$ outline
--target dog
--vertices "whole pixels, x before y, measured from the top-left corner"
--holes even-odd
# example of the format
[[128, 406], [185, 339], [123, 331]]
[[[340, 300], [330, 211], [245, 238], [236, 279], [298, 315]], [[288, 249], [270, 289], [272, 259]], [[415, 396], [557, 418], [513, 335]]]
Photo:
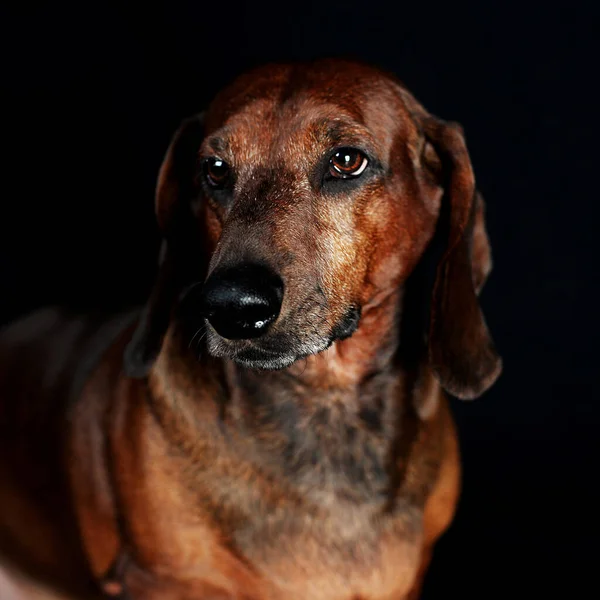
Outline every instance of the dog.
[[478, 193], [461, 126], [432, 117], [393, 75], [363, 63], [330, 59], [289, 65], [271, 64], [244, 74], [218, 95], [205, 112], [184, 121], [173, 137], [158, 175], [155, 210], [163, 239], [156, 282], [144, 310], [110, 319], [74, 318], [55, 308], [40, 310], [5, 329], [0, 348], [0, 541], [4, 565], [77, 597], [109, 597], [133, 600], [397, 600], [418, 598], [434, 547], [453, 519], [460, 488], [459, 447], [445, 392], [462, 399], [476, 399], [494, 383], [502, 369], [477, 297], [492, 267], [482, 196]]

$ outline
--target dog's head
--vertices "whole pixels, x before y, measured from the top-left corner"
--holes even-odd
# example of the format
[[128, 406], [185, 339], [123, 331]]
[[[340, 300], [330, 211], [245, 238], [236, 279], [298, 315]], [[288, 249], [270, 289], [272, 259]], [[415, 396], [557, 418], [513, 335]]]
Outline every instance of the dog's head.
[[500, 371], [500, 364], [476, 297], [491, 267], [489, 247], [483, 219], [483, 203], [477, 191], [461, 128], [441, 121], [427, 113], [395, 78], [371, 67], [342, 61], [320, 61], [310, 65], [271, 65], [242, 76], [218, 96], [203, 116], [186, 120], [174, 137], [158, 176], [156, 211], [165, 240], [158, 282], [128, 350], [126, 364], [130, 373], [143, 376], [159, 351], [176, 299], [185, 285], [196, 282], [186, 294], [187, 309], [203, 317], [208, 352], [252, 368], [272, 369], [286, 367], [300, 358], [323, 351], [336, 341], [351, 336], [360, 325], [361, 314], [400, 289], [421, 259], [445, 213], [445, 243], [432, 290], [428, 338], [430, 364], [442, 384], [450, 392], [465, 399], [478, 396], [494, 382]]

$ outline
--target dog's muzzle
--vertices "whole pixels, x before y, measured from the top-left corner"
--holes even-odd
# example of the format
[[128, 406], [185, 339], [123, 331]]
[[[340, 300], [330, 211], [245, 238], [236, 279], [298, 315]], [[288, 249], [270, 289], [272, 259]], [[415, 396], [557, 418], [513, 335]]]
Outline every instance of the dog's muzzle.
[[253, 339], [264, 335], [279, 314], [283, 297], [283, 282], [279, 276], [264, 266], [246, 263], [241, 265], [213, 272], [204, 284], [200, 300], [202, 314], [219, 335], [226, 339], [235, 340]]

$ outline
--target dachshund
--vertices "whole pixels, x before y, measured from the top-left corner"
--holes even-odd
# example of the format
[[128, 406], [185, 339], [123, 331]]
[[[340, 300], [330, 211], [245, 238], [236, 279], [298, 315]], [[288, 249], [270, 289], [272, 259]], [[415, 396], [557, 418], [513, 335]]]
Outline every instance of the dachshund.
[[372, 66], [348, 60], [322, 59], [306, 63], [265, 65], [242, 75], [217, 96], [205, 112], [184, 121], [173, 137], [158, 175], [155, 207], [162, 238], [157, 280], [143, 310], [110, 318], [74, 317], [57, 308], [43, 309], [4, 329], [0, 350], [0, 545], [5, 572], [24, 573], [74, 597], [138, 600], [403, 600], [418, 599], [435, 543], [452, 522], [460, 490], [459, 447], [446, 393], [461, 399], [479, 398], [498, 378], [502, 364], [477, 299], [492, 266], [483, 208], [461, 126], [432, 117], [395, 76]]

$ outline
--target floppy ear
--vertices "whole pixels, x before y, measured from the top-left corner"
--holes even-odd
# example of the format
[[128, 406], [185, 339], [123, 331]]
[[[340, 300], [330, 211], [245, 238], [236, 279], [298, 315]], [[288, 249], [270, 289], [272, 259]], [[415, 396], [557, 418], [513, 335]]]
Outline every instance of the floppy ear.
[[448, 225], [448, 237], [446, 249], [438, 265], [432, 296], [429, 330], [429, 360], [434, 372], [442, 385], [448, 392], [461, 399], [474, 399], [487, 390], [495, 381], [501, 372], [502, 364], [484, 319], [477, 296], [491, 268], [491, 255], [485, 227], [483, 199], [476, 190], [473, 171], [460, 126], [442, 122], [429, 116], [424, 123], [424, 132], [440, 158], [446, 179], [441, 218], [446, 218]]
[[198, 194], [195, 182], [197, 155], [203, 136], [203, 114], [184, 121], [173, 137], [160, 169], [156, 189], [155, 208], [158, 222], [163, 238], [160, 252], [158, 274], [148, 301], [142, 312], [136, 329], [125, 351], [124, 358], [124, 370], [127, 376], [141, 378], [147, 375], [160, 351], [170, 320], [173, 308], [190, 272], [190, 260], [198, 262], [202, 254], [199, 250], [199, 229], [191, 209], [191, 202]]

